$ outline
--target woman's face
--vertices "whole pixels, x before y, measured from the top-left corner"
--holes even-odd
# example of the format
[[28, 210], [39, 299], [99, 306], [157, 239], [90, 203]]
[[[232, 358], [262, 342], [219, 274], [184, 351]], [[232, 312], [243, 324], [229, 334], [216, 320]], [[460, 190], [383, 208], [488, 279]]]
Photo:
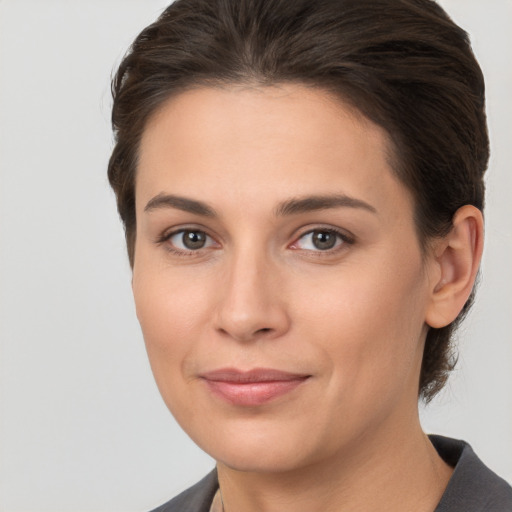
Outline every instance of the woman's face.
[[410, 194], [391, 172], [388, 140], [382, 130], [324, 92], [296, 85], [260, 88], [203, 88], [183, 93], [170, 100], [150, 121], [142, 137], [136, 189], [137, 229], [133, 284], [136, 307], [155, 379], [169, 409], [194, 441], [217, 460], [233, 468], [257, 471], [283, 471], [319, 462], [335, 454], [347, 456], [362, 445], [385, 443], [388, 436], [406, 432], [416, 415], [419, 371], [426, 329], [425, 318], [432, 287], [429, 280], [429, 260], [423, 261], [413, 221], [413, 204]]

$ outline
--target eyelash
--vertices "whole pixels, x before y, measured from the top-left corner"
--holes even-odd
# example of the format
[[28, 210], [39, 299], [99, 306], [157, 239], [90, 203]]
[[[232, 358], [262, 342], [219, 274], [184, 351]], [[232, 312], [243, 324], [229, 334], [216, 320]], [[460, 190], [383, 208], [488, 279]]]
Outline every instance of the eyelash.
[[[207, 249], [217, 243], [215, 240], [202, 229], [189, 227], [190, 228], [183, 228], [163, 233], [155, 242], [160, 245], [165, 245], [166, 250], [178, 256], [188, 257], [200, 255], [203, 249]], [[318, 249], [301, 249], [317, 256], [324, 257], [332, 255], [342, 250], [347, 245], [354, 245], [355, 239], [346, 233], [331, 227], [325, 228], [319, 227], [306, 231], [296, 238], [294, 242], [286, 247], [295, 250], [302, 250], [296, 247], [299, 241], [307, 236], [316, 233], [321, 233], [335, 235], [337, 238], [335, 247], [324, 250]], [[177, 248], [168, 242], [175, 236], [187, 233], [204, 234], [207, 240], [213, 241], [213, 244], [193, 250], [194, 249], [186, 250]]]

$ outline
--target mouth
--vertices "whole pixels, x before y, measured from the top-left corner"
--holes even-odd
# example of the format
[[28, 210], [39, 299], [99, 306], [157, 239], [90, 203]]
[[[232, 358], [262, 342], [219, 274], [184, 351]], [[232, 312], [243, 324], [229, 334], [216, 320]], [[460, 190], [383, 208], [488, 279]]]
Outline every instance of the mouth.
[[225, 368], [201, 374], [200, 378], [205, 382], [209, 390], [216, 396], [233, 405], [247, 407], [252, 407], [262, 405], [293, 391], [312, 376], [311, 375], [291, 373], [273, 369], [259, 368], [245, 371], [229, 368]]

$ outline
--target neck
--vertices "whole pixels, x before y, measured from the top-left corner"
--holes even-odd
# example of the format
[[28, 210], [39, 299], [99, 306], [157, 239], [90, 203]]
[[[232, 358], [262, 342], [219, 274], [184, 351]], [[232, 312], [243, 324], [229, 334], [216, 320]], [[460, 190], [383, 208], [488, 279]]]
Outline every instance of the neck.
[[452, 472], [451, 468], [441, 459], [421, 428], [416, 414], [414, 428], [409, 424], [407, 429], [396, 430], [397, 424], [367, 435], [365, 440], [359, 439], [355, 448], [349, 448], [330, 457], [291, 471], [277, 473], [258, 473], [238, 471], [218, 462], [218, 472], [225, 512], [309, 512], [314, 509], [327, 512], [372, 510], [399, 512], [403, 511], [432, 512], [440, 500]]

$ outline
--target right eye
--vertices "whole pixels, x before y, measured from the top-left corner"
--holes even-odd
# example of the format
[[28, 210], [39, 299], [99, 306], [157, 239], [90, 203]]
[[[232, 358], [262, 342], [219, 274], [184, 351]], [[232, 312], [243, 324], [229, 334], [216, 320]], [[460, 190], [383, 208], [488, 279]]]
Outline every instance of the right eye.
[[173, 247], [171, 248], [179, 252], [185, 252], [196, 251], [217, 245], [215, 241], [203, 231], [190, 229], [186, 229], [184, 230], [177, 231], [165, 237], [165, 241]]

